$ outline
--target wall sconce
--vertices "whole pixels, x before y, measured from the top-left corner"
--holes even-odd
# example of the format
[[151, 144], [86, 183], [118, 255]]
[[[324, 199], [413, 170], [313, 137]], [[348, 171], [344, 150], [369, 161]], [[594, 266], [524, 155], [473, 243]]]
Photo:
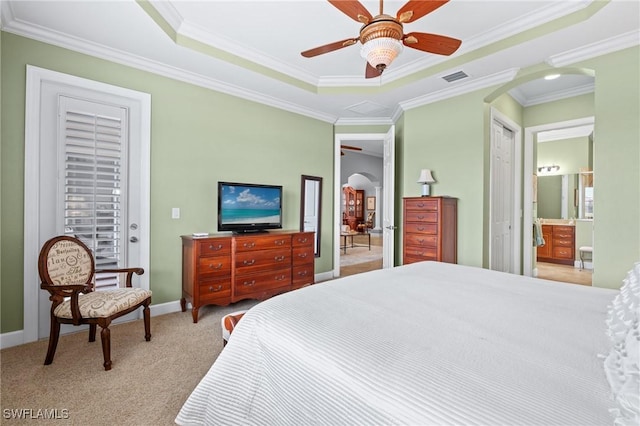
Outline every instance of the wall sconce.
[[429, 184], [434, 183], [436, 182], [434, 178], [433, 178], [430, 170], [428, 169], [422, 169], [420, 175], [420, 176], [417, 182], [418, 183], [422, 184], [422, 196], [425, 197], [430, 195], [430, 189]]
[[560, 167], [557, 165], [551, 165], [549, 166], [544, 166], [538, 167], [538, 172], [542, 174], [545, 174], [559, 171]]

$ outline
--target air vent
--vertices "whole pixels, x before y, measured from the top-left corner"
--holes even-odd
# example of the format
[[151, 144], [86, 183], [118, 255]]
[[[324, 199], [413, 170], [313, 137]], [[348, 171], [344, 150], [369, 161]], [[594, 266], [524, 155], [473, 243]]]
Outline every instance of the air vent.
[[441, 77], [445, 80], [450, 83], [461, 79], [467, 78], [468, 76], [465, 72], [461, 71], [460, 71]]

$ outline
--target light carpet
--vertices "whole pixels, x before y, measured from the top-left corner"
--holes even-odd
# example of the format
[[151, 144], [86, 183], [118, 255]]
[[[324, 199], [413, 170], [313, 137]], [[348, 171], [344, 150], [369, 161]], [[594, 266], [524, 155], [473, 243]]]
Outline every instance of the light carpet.
[[253, 307], [258, 301], [248, 300], [227, 307], [207, 306], [200, 309], [199, 323], [193, 324], [190, 311], [167, 314], [151, 318], [151, 342], [145, 342], [142, 320], [111, 326], [111, 344], [112, 370], [104, 371], [99, 330], [95, 342], [88, 343], [88, 331], [61, 336], [53, 363], [47, 366], [43, 365], [48, 342], [44, 340], [0, 350], [1, 379], [0, 406], [2, 410], [1, 424], [36, 424], [47, 423], [98, 426], [103, 425], [173, 425], [175, 417], [186, 399], [208, 370], [222, 349], [221, 318], [225, 313]]

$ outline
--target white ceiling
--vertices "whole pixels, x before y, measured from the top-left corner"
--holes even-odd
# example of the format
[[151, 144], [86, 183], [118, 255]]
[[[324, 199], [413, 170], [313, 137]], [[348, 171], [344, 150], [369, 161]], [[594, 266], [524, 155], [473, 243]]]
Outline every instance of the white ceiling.
[[[449, 58], [406, 48], [380, 78], [364, 79], [365, 60], [360, 57], [360, 43], [313, 58], [302, 58], [301, 51], [358, 35], [361, 26], [325, 0], [246, 0], [172, 1], [94, 0], [56, 1], [2, 0], [3, 30], [202, 86], [336, 124], [392, 124], [404, 110], [469, 91], [506, 83], [514, 78], [519, 70], [544, 64], [564, 68], [584, 59], [639, 44], [640, 9], [638, 0], [516, 0], [453, 0], [413, 23], [405, 24], [405, 33], [415, 31], [441, 34], [463, 40], [460, 49]], [[522, 85], [510, 92], [523, 106], [594, 91], [594, 78], [575, 74], [550, 81], [538, 81]], [[393, 16], [406, 1], [388, 0], [384, 2], [384, 12]], [[448, 84], [441, 76], [462, 70], [470, 77]], [[363, 0], [362, 4], [374, 15], [378, 15], [379, 1]]]

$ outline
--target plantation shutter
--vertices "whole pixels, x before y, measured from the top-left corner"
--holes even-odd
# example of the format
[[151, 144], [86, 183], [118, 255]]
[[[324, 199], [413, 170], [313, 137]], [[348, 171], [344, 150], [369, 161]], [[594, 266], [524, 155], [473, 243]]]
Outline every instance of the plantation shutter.
[[[75, 236], [84, 242], [93, 252], [97, 270], [120, 268], [126, 256], [122, 239], [123, 211], [126, 207], [126, 184], [126, 147], [127, 139], [125, 134], [127, 113], [127, 109], [60, 96], [60, 124], [64, 170], [64, 175], [62, 180], [64, 199], [64, 222], [65, 234]], [[119, 274], [109, 273], [96, 274], [95, 290], [114, 288], [120, 285]]]

